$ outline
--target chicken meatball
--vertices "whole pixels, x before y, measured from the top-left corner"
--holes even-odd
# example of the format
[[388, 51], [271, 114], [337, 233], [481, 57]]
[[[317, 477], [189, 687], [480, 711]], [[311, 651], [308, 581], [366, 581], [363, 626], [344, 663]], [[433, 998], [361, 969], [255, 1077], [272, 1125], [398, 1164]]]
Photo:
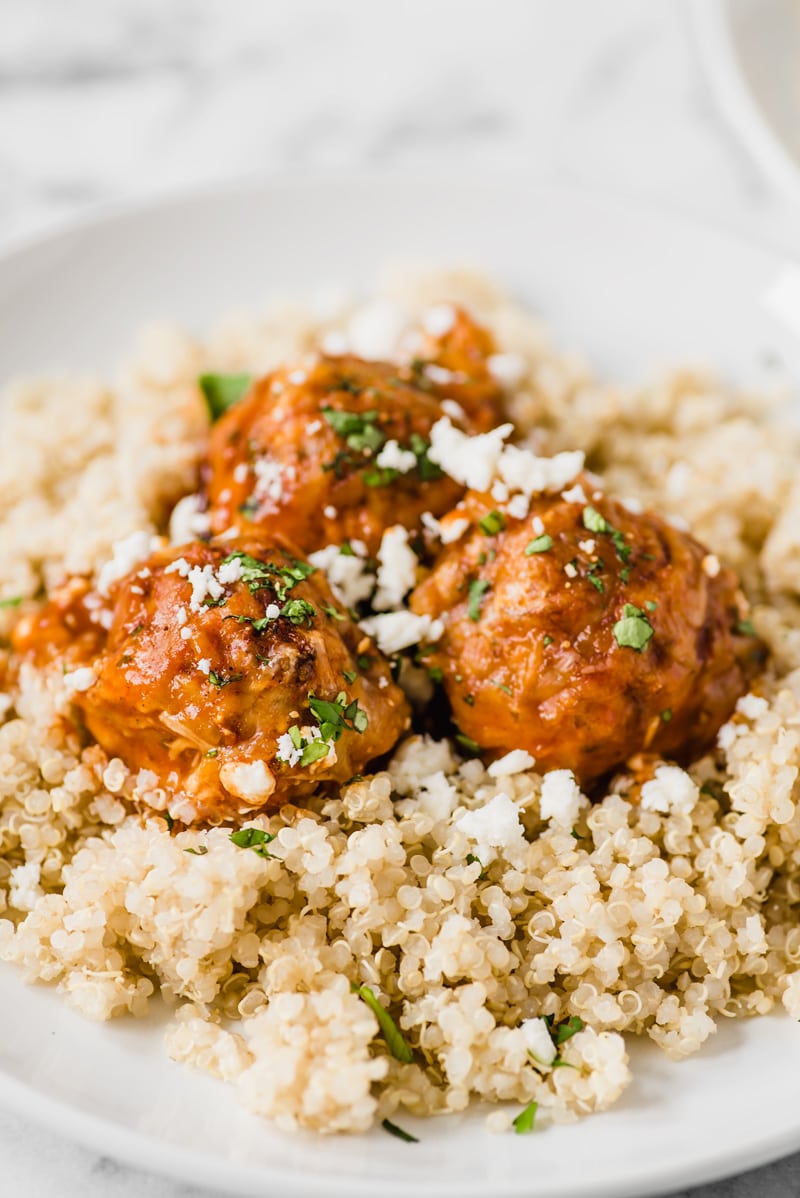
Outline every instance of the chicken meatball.
[[623, 764], [630, 755], [645, 749], [686, 762], [709, 745], [759, 665], [761, 650], [751, 631], [736, 577], [696, 540], [651, 512], [638, 514], [594, 490], [586, 480], [568, 494], [535, 498], [525, 519], [515, 519], [496, 511], [489, 496], [470, 493], [452, 516], [472, 523], [458, 542], [444, 549], [429, 575], [411, 597], [413, 611], [445, 619], [445, 632], [426, 661], [441, 672], [456, 722], [466, 736], [491, 755], [526, 748], [541, 769], [570, 768], [585, 785]]
[[[324, 357], [304, 369], [284, 367], [254, 384], [247, 395], [221, 418], [212, 430], [205, 476], [213, 532], [256, 526], [286, 535], [308, 553], [344, 541], [361, 540], [374, 555], [387, 528], [399, 524], [416, 530], [425, 511], [440, 517], [455, 504], [463, 491], [428, 458], [430, 430], [446, 411], [468, 432], [492, 426], [500, 420], [500, 393], [463, 331], [448, 354], [458, 371], [419, 360], [408, 366], [366, 361], [353, 357]], [[458, 394], [460, 407], [448, 404], [445, 396]], [[476, 372], [474, 388], [469, 371]]]
[[73, 696], [90, 732], [109, 754], [121, 757], [130, 768], [154, 770], [164, 788], [179, 796], [169, 810], [184, 822], [232, 819], [300, 797], [324, 781], [343, 782], [393, 746], [409, 722], [405, 697], [391, 679], [389, 665], [333, 598], [323, 578], [282, 539], [248, 538], [219, 544], [196, 543], [159, 551], [112, 587], [110, 597], [113, 614], [105, 649], [89, 663], [95, 679]]

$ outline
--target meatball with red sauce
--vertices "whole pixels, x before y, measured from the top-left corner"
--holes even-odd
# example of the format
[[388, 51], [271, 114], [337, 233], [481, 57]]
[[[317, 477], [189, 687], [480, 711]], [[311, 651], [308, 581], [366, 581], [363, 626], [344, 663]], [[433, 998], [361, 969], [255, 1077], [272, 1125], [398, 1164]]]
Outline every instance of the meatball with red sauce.
[[[454, 313], [455, 322], [440, 356], [404, 365], [325, 355], [307, 367], [283, 367], [253, 384], [248, 393], [212, 429], [204, 479], [213, 532], [256, 527], [285, 535], [307, 552], [358, 539], [374, 555], [387, 528], [400, 524], [411, 530], [419, 529], [423, 512], [441, 516], [457, 502], [463, 489], [428, 459], [430, 431], [446, 411], [465, 431], [477, 433], [501, 421], [501, 392], [489, 375], [482, 352], [492, 347], [488, 337]], [[434, 345], [424, 344], [433, 356]]]
[[440, 669], [458, 727], [485, 751], [495, 756], [520, 747], [530, 752], [540, 769], [570, 768], [585, 785], [623, 764], [629, 756], [645, 749], [686, 762], [709, 746], [761, 662], [761, 647], [751, 634], [736, 577], [691, 536], [650, 512], [638, 514], [596, 491], [583, 479], [583, 488], [534, 499], [524, 520], [497, 513], [491, 497], [470, 492], [451, 518], [469, 518], [471, 526], [458, 542], [443, 549], [429, 576], [411, 596], [413, 611], [445, 619], [445, 632], [425, 662]]
[[[113, 586], [108, 599], [112, 614], [105, 648], [82, 666], [95, 675], [73, 695], [89, 730], [110, 756], [118, 756], [132, 769], [154, 770], [161, 785], [179, 796], [170, 811], [184, 822], [218, 822], [301, 798], [323, 781], [344, 782], [393, 746], [408, 724], [407, 700], [391, 678], [389, 665], [334, 599], [321, 573], [302, 561], [286, 541], [248, 538], [219, 544], [196, 543], [158, 551]], [[32, 647], [36, 636], [29, 628], [26, 643]]]

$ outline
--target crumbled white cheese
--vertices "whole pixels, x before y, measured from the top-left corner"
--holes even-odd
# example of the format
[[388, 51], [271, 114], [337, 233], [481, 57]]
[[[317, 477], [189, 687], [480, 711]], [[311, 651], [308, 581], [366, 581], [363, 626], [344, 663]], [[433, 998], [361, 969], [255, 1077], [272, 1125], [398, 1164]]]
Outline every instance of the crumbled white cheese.
[[176, 623], [179, 627], [183, 627], [187, 622], [188, 616], [184, 605], [181, 605], [175, 609], [174, 617]]
[[618, 500], [622, 505], [624, 507], [633, 514], [641, 514], [644, 510], [644, 506], [641, 501], [633, 497], [627, 497]]
[[519, 494], [512, 497], [507, 506], [507, 511], [510, 516], [515, 519], [523, 519], [527, 516], [530, 505], [530, 501], [528, 497], [522, 494]]
[[107, 595], [112, 584], [132, 571], [136, 565], [149, 556], [160, 544], [160, 538], [142, 530], [134, 532], [112, 545], [112, 558], [101, 567], [97, 579], [97, 588], [101, 595]]
[[187, 579], [193, 589], [190, 601], [190, 607], [192, 611], [198, 612], [202, 610], [204, 601], [208, 599], [214, 602], [224, 594], [224, 587], [218, 580], [211, 565], [207, 564], [203, 566], [195, 566], [190, 568]]
[[307, 374], [305, 370], [301, 369], [295, 369], [288, 374], [287, 379], [289, 383], [299, 386], [303, 384], [307, 381]]
[[506, 503], [509, 498], [509, 488], [505, 483], [498, 479], [493, 483], [491, 492], [494, 499], [500, 503]]
[[211, 661], [207, 658], [201, 658], [196, 663], [197, 669], [202, 673], [207, 676], [209, 675], [211, 668]]
[[338, 514], [338, 509], [333, 505], [328, 504], [323, 509], [323, 515], [328, 519], [335, 519]]
[[466, 382], [466, 376], [461, 372], [453, 371], [435, 363], [428, 363], [423, 370], [427, 378], [432, 382], [441, 386], [445, 386], [455, 382]]
[[403, 525], [397, 525], [385, 530], [377, 556], [379, 565], [377, 575], [377, 588], [372, 606], [378, 611], [386, 611], [399, 607], [405, 596], [415, 585], [418, 562], [416, 555], [410, 547], [408, 530]]
[[582, 451], [572, 451], [559, 453], [550, 458], [538, 456], [530, 450], [511, 445], [504, 447], [499, 463], [499, 474], [512, 493], [518, 491], [528, 496], [542, 492], [557, 492], [570, 483], [583, 468], [585, 456]]
[[77, 692], [85, 692], [93, 686], [97, 680], [96, 674], [92, 668], [88, 667], [82, 667], [73, 671], [65, 673], [63, 677], [63, 681], [68, 689]]
[[240, 558], [232, 558], [231, 560], [222, 562], [216, 572], [217, 581], [221, 584], [233, 584], [240, 581], [243, 575], [244, 571]]
[[422, 642], [434, 642], [440, 638], [444, 630], [444, 626], [441, 620], [435, 620], [427, 615], [418, 615], [404, 610], [391, 612], [370, 617], [362, 621], [360, 626], [373, 637], [381, 651], [388, 655]]
[[644, 783], [641, 790], [641, 806], [643, 810], [668, 814], [672, 812], [688, 813], [693, 809], [697, 801], [699, 793], [697, 785], [685, 771], [676, 766], [661, 765], [656, 768], [654, 778]]
[[451, 398], [446, 398], [442, 400], [440, 405], [443, 412], [455, 422], [462, 423], [466, 421], [466, 414], [464, 408], [456, 401]]
[[564, 565], [563, 569], [565, 574], [572, 579], [576, 577], [578, 573], [577, 569], [571, 562]]
[[180, 636], [182, 640], [187, 640], [191, 639], [192, 635], [191, 629], [187, 626], [180, 627]]
[[521, 382], [526, 372], [526, 363], [523, 357], [515, 352], [504, 352], [491, 355], [487, 361], [487, 367], [494, 380], [504, 387], [513, 388]]
[[582, 794], [570, 769], [551, 770], [543, 777], [540, 801], [540, 812], [542, 819], [550, 820], [556, 824], [569, 829], [573, 826], [583, 807], [588, 806], [588, 800]]
[[346, 607], [354, 607], [371, 595], [375, 582], [374, 574], [367, 569], [363, 559], [366, 555], [366, 546], [363, 554], [359, 553], [355, 546], [361, 546], [362, 542], [351, 542], [351, 548], [357, 551], [353, 554], [342, 554], [340, 546], [330, 545], [309, 555], [308, 559], [311, 564], [323, 571], [335, 597]]
[[702, 568], [706, 576], [713, 579], [719, 575], [721, 567], [719, 560], [714, 554], [707, 554], [702, 561]]
[[169, 528], [170, 542], [175, 545], [182, 545], [206, 535], [210, 532], [210, 515], [204, 510], [204, 501], [200, 495], [192, 494], [184, 497], [175, 506], [170, 517]]
[[231, 793], [247, 802], [260, 803], [271, 795], [275, 788], [275, 778], [262, 760], [249, 763], [224, 763], [220, 769], [219, 775], [222, 785]]
[[518, 808], [507, 795], [501, 793], [496, 795], [481, 807], [464, 813], [455, 820], [455, 824], [464, 836], [476, 843], [476, 854], [484, 867], [490, 864], [497, 855], [497, 850], [519, 849], [524, 833], [519, 818]]
[[291, 736], [288, 732], [280, 736], [277, 741], [277, 747], [276, 758], [293, 767], [297, 765], [301, 758], [304, 747], [313, 742], [322, 739], [320, 728], [309, 725], [300, 728], [301, 746], [298, 748], [293, 741]]
[[245, 462], [240, 462], [235, 467], [233, 473], [233, 479], [238, 484], [242, 484], [247, 481], [249, 474], [249, 465]]
[[[283, 498], [284, 470], [279, 462], [278, 462], [266, 454], [255, 459], [253, 465], [256, 481], [253, 494], [257, 501], [268, 500], [277, 503]], [[292, 477], [294, 472], [290, 466], [285, 473], [286, 478]]]
[[368, 360], [393, 359], [396, 355], [401, 338], [407, 323], [405, 315], [397, 306], [383, 300], [378, 300], [357, 309], [349, 319], [346, 336], [352, 352], [357, 356]]
[[382, 448], [375, 460], [377, 466], [383, 469], [393, 469], [402, 474], [408, 473], [416, 467], [417, 463], [416, 455], [412, 451], [402, 449], [396, 440], [388, 440]]
[[448, 519], [443, 521], [440, 526], [440, 538], [444, 546], [453, 543], [459, 540], [469, 527], [469, 519], [462, 517]]
[[523, 1021], [520, 1025], [528, 1051], [538, 1063], [545, 1065], [551, 1065], [557, 1055], [557, 1051], [546, 1023], [540, 1016]]
[[740, 698], [736, 705], [736, 711], [748, 719], [757, 720], [767, 712], [769, 708], [767, 700], [752, 693], [748, 693]]
[[184, 557], [179, 557], [169, 564], [164, 570], [164, 574], [177, 573], [184, 578], [188, 578], [192, 568], [188, 562]]
[[588, 501], [583, 487], [580, 483], [567, 490], [563, 490], [561, 494], [562, 498], [565, 502], [586, 504]]
[[267, 619], [272, 620], [277, 619], [280, 615], [280, 607], [274, 603], [267, 604], [265, 611], [265, 615]]
[[426, 333], [435, 338], [441, 338], [451, 331], [456, 321], [456, 313], [451, 304], [439, 303], [427, 309], [422, 315], [421, 324]]
[[545, 526], [543, 520], [538, 515], [534, 515], [531, 524], [531, 529], [535, 536], [542, 536], [545, 532]]
[[496, 473], [505, 440], [513, 430], [513, 425], [509, 423], [499, 426], [487, 433], [470, 436], [453, 426], [448, 417], [443, 417], [431, 428], [431, 445], [428, 455], [431, 461], [438, 465], [451, 477], [462, 484], [478, 491], [487, 491]]
[[315, 419], [306, 425], [306, 432], [308, 435], [312, 435], [323, 429], [323, 421], [319, 419]]
[[509, 752], [491, 764], [488, 768], [488, 772], [491, 777], [504, 777], [517, 774], [533, 767], [536, 761], [526, 750], [516, 749]]
[[328, 356], [335, 357], [346, 355], [350, 350], [350, 344], [346, 335], [341, 330], [330, 330], [323, 335], [320, 341], [320, 347], [323, 353]]

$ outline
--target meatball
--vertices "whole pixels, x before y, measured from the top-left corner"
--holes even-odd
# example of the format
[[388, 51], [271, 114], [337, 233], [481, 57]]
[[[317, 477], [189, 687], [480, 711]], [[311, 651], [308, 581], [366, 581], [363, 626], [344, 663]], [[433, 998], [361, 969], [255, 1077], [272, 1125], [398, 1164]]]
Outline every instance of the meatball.
[[445, 633], [425, 661], [441, 672], [457, 723], [464, 734], [492, 755], [523, 747], [532, 754], [541, 769], [570, 768], [585, 785], [623, 764], [630, 755], [645, 749], [686, 762], [709, 745], [760, 663], [761, 647], [752, 635], [736, 577], [692, 537], [650, 512], [638, 514], [594, 491], [586, 479], [566, 496], [541, 496], [533, 501], [527, 518], [515, 520], [494, 510], [490, 497], [470, 492], [452, 517], [470, 519], [471, 527], [458, 542], [444, 549], [429, 575], [410, 598], [414, 612], [445, 618]]
[[435, 368], [420, 360], [409, 366], [366, 361], [353, 357], [322, 357], [313, 365], [302, 369], [282, 368], [261, 380], [213, 427], [205, 475], [212, 529], [216, 533], [255, 526], [286, 535], [307, 552], [351, 540], [361, 540], [374, 555], [386, 530], [397, 523], [418, 530], [424, 512], [440, 517], [457, 502], [463, 490], [427, 457], [431, 429], [447, 409], [467, 432], [495, 425], [500, 417], [499, 390], [480, 376], [472, 395], [466, 367], [479, 370], [478, 350], [463, 348], [464, 333], [451, 354], [458, 371], [438, 367], [446, 394], [459, 394], [460, 409], [451, 407], [426, 372]]
[[445, 317], [442, 326], [424, 336], [414, 365], [419, 377], [421, 371], [427, 387], [432, 387], [437, 397], [455, 400], [465, 412], [473, 431], [483, 432], [495, 427], [504, 420], [502, 391], [490, 370], [490, 359], [498, 350], [491, 334], [458, 305], [445, 304], [436, 309]]
[[166, 789], [181, 796], [170, 810], [184, 822], [231, 820], [261, 808], [275, 808], [308, 792], [324, 781], [345, 781], [393, 746], [409, 722], [405, 697], [392, 680], [387, 662], [335, 601], [322, 575], [300, 559], [285, 540], [247, 538], [218, 544], [197, 543], [159, 551], [111, 588], [113, 615], [105, 648], [90, 664], [96, 681], [74, 695], [90, 732], [109, 754], [121, 757], [129, 767], [154, 771]]

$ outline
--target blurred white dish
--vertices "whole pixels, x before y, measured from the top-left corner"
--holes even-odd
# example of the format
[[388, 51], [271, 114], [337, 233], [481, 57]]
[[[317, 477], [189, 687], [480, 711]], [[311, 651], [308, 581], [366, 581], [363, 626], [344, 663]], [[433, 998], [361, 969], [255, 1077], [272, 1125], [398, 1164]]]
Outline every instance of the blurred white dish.
[[795, 0], [694, 0], [691, 9], [701, 56], [722, 110], [769, 180], [789, 198], [800, 202], [800, 4]]
[[[635, 377], [650, 366], [689, 359], [716, 363], [739, 381], [775, 377], [776, 357], [790, 382], [800, 379], [800, 343], [774, 306], [775, 283], [786, 268], [777, 256], [721, 235], [612, 202], [516, 180], [348, 179], [229, 187], [90, 222], [0, 258], [0, 360], [4, 376], [60, 365], [102, 370], [115, 361], [139, 323], [167, 315], [199, 329], [233, 306], [256, 306], [271, 290], [303, 292], [327, 280], [365, 287], [388, 259], [474, 265], [494, 274], [540, 310], [562, 341], [586, 352], [600, 370]], [[378, 1129], [368, 1136], [319, 1139], [281, 1134], [238, 1109], [232, 1090], [166, 1059], [160, 1018], [98, 1026], [71, 1012], [59, 997], [43, 988], [28, 989], [12, 969], [0, 966], [4, 1034], [0, 1039], [0, 1100], [108, 1155], [230, 1194], [314, 1198], [431, 1195], [441, 1198], [525, 1198], [614, 1198], [660, 1192], [741, 1170], [800, 1147], [800, 1116], [795, 1099], [800, 1062], [800, 1029], [783, 1016], [726, 1024], [703, 1052], [678, 1066], [647, 1045], [633, 1045], [635, 1081], [613, 1111], [525, 1137], [487, 1133], [483, 1111], [425, 1123], [398, 1117], [421, 1137], [418, 1145], [401, 1144]]]

